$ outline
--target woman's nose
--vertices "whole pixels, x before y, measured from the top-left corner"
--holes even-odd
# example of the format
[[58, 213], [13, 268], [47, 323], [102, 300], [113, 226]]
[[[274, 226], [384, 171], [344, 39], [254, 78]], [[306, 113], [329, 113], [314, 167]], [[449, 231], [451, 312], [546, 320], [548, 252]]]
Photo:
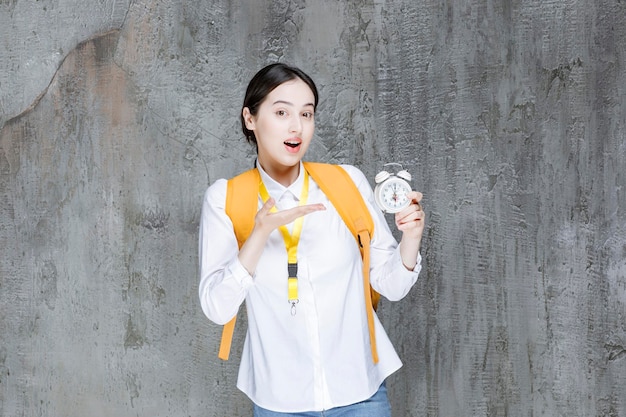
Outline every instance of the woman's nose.
[[290, 119], [290, 131], [296, 133], [297, 133], [301, 132], [302, 128], [302, 122], [298, 114]]

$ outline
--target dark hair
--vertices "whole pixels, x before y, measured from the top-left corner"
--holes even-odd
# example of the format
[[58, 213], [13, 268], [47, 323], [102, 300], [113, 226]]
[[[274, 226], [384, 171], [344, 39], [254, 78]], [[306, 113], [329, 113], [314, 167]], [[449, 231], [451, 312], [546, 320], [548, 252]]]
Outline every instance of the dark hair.
[[314, 98], [314, 111], [318, 102], [318, 92], [315, 84], [311, 77], [298, 68], [281, 63], [275, 63], [267, 66], [258, 71], [253, 77], [248, 85], [240, 115], [243, 134], [248, 142], [257, 145], [256, 138], [254, 132], [247, 129], [243, 115], [243, 108], [247, 107], [253, 116], [257, 114], [259, 108], [268, 95], [277, 87], [285, 82], [298, 78], [305, 82], [313, 92]]

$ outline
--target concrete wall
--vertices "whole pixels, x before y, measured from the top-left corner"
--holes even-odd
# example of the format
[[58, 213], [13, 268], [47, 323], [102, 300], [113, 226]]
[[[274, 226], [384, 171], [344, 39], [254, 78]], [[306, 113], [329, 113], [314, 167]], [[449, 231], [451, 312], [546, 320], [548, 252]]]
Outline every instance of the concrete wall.
[[251, 405], [234, 387], [242, 333], [236, 335], [233, 359], [225, 364], [215, 358], [220, 328], [205, 320], [197, 303], [197, 229], [202, 193], [210, 182], [250, 167], [255, 153], [240, 136], [238, 114], [247, 79], [264, 64], [278, 60], [294, 63], [315, 76], [322, 97], [310, 159], [357, 164], [371, 179], [386, 161], [402, 162], [414, 176], [415, 186], [424, 192], [428, 222], [422, 278], [404, 301], [382, 304], [380, 314], [406, 365], [388, 381], [395, 416], [626, 416], [626, 63], [626, 4], [620, 0], [576, 1], [410, 0], [388, 1], [293, 1], [3, 0], [0, 7], [0, 416], [169, 416], [248, 416]]

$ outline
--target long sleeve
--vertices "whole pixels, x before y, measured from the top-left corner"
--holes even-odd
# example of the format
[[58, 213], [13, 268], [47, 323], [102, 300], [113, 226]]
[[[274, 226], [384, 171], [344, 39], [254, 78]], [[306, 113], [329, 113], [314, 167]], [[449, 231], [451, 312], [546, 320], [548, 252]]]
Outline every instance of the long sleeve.
[[248, 289], [253, 283], [253, 279], [238, 260], [238, 246], [231, 222], [224, 210], [227, 180], [220, 179], [208, 188], [204, 196], [199, 231], [199, 260], [200, 276], [199, 293], [201, 306], [205, 314], [209, 319], [218, 324], [224, 324], [237, 314], [240, 305], [245, 299]]
[[370, 281], [373, 288], [386, 298], [392, 301], [396, 301], [404, 298], [416, 281], [421, 268], [421, 256], [417, 256], [417, 263], [413, 271], [407, 270], [402, 262], [398, 244], [391, 231], [381, 210], [375, 205], [373, 191], [366, 178], [361, 171], [352, 166], [343, 165], [357, 185], [366, 203], [374, 221], [374, 235], [371, 243], [370, 276]]

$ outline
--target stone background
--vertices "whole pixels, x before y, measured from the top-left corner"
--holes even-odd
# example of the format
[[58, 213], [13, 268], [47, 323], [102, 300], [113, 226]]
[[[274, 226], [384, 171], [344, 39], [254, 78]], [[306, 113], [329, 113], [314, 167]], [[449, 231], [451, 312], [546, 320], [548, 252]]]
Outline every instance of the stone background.
[[246, 82], [262, 65], [279, 60], [298, 65], [313, 76], [321, 90], [316, 137], [308, 159], [357, 164], [371, 179], [385, 162], [401, 162], [413, 174], [415, 187], [424, 192], [428, 222], [421, 279], [407, 298], [397, 303], [383, 302], [380, 314], [405, 364], [388, 382], [396, 416], [626, 416], [626, 3], [622, 0], [445, 0], [256, 1], [213, 0], [0, 0], [0, 416], [148, 416], [249, 416], [251, 404], [234, 388], [242, 333], [236, 335], [233, 358], [225, 364], [216, 358], [219, 330], [202, 315], [197, 296], [197, 229], [203, 191], [216, 178], [228, 177], [251, 166], [255, 154], [240, 134], [238, 116]]

